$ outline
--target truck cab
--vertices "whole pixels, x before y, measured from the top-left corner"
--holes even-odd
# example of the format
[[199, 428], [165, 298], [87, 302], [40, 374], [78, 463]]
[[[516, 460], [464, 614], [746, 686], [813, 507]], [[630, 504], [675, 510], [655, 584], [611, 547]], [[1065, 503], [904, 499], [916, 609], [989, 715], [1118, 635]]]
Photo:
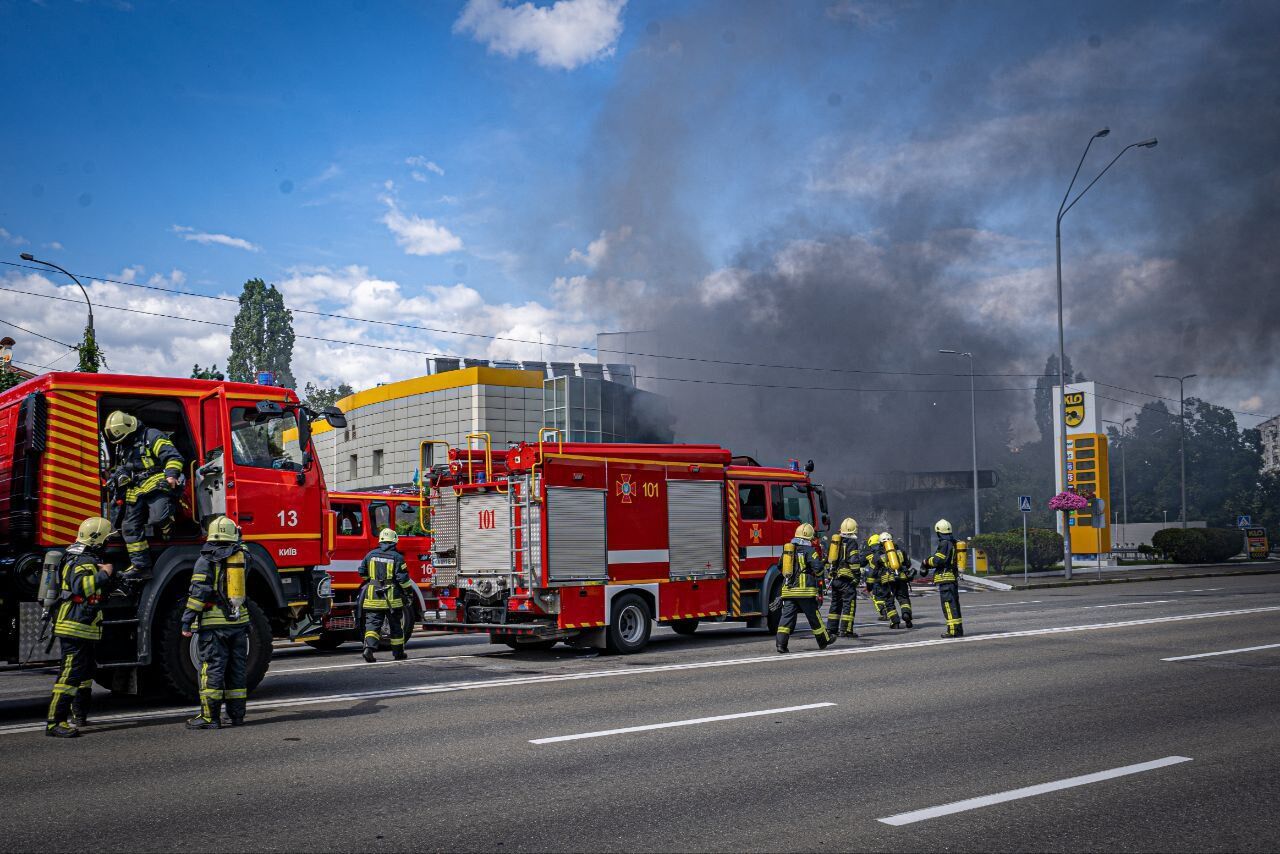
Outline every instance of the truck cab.
[[[40, 569], [47, 553], [73, 543], [80, 521], [94, 515], [119, 520], [122, 498], [104, 488], [105, 476], [116, 463], [112, 446], [101, 438], [106, 417], [116, 409], [136, 416], [143, 427], [159, 430], [170, 437], [184, 461], [183, 482], [173, 496], [177, 511], [171, 526], [147, 528], [153, 561], [153, 577], [141, 588], [118, 587], [104, 604], [103, 638], [98, 647], [98, 680], [111, 689], [135, 694], [164, 689], [190, 699], [197, 695], [197, 657], [194, 641], [181, 638], [180, 621], [191, 573], [210, 520], [224, 514], [238, 524], [250, 556], [249, 592], [250, 634], [249, 687], [261, 680], [269, 664], [272, 638], [311, 638], [330, 605], [330, 582], [324, 570], [332, 540], [324, 478], [310, 441], [311, 423], [321, 418], [342, 422], [340, 411], [313, 412], [300, 404], [293, 390], [230, 382], [107, 374], [48, 373], [0, 393], [0, 653], [9, 662], [28, 663], [56, 657], [37, 597]], [[121, 538], [112, 536], [105, 549], [106, 559], [122, 572], [129, 563]]]

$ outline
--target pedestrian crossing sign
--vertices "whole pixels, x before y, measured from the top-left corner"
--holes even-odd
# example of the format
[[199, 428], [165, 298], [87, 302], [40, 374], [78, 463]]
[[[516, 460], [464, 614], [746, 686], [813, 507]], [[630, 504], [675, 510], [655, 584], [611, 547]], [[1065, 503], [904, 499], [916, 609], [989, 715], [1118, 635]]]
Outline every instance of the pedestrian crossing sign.
[[1237, 520], [1236, 527], [1243, 528], [1251, 527], [1252, 524], [1250, 515], [1238, 515]]
[[1031, 500], [1031, 496], [1019, 496], [1020, 511], [1024, 513], [1028, 513], [1032, 511]]

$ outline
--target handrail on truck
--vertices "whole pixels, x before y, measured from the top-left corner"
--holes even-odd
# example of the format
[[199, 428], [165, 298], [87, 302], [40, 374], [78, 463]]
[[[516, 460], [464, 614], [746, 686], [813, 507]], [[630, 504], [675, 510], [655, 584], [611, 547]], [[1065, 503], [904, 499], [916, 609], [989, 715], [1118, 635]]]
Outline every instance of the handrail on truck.
[[420, 442], [419, 487], [419, 525], [422, 530], [431, 532], [424, 515], [424, 509], [429, 513], [429, 503], [427, 499], [428, 480], [427, 473], [430, 468], [428, 464], [428, 449], [435, 445], [442, 445], [445, 449], [445, 459], [447, 463], [451, 447], [447, 441], [427, 439]]
[[[490, 432], [482, 432], [468, 433], [464, 438], [467, 452], [467, 482], [472, 484], [472, 439], [479, 439], [483, 440], [485, 481], [486, 485], [493, 482], [492, 451], [491, 446], [492, 441]], [[495, 485], [495, 490], [501, 494], [505, 494], [506, 490], [499, 488]], [[460, 495], [462, 491], [455, 486], [455, 493]]]
[[563, 453], [564, 433], [563, 428], [553, 427], [541, 427], [538, 433], [538, 456], [531, 468], [529, 491], [529, 498], [534, 501], [541, 502], [541, 498], [536, 489], [538, 466], [544, 462], [544, 443], [546, 435], [555, 434], [558, 445], [556, 453]]

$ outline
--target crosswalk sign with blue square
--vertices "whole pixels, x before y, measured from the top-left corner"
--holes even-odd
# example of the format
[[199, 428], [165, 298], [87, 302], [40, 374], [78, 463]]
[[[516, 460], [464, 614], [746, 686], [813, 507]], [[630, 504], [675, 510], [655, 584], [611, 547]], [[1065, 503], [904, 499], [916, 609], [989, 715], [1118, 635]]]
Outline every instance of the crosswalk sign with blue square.
[[1031, 496], [1019, 496], [1020, 511], [1024, 513], [1028, 513], [1032, 511], [1031, 500]]

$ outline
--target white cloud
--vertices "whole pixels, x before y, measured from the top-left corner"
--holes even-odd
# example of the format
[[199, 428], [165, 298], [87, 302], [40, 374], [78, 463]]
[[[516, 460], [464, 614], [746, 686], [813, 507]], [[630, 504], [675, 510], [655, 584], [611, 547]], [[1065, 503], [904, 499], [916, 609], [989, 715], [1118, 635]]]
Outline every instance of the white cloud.
[[425, 256], [444, 254], [463, 249], [462, 240], [433, 219], [423, 218], [413, 214], [406, 214], [401, 211], [395, 199], [387, 194], [380, 199], [389, 208], [381, 220], [393, 234], [397, 242], [407, 254]]
[[608, 255], [612, 249], [629, 238], [632, 231], [631, 227], [625, 225], [614, 232], [602, 232], [598, 238], [589, 243], [586, 252], [573, 248], [565, 261], [571, 263], [581, 263], [594, 271]]
[[1263, 400], [1260, 395], [1256, 394], [1240, 401], [1236, 404], [1236, 409], [1247, 411], [1255, 411], [1260, 410], [1263, 406]]
[[511, 58], [531, 53], [540, 66], [569, 70], [613, 54], [623, 28], [621, 16], [627, 0], [559, 0], [550, 6], [536, 6], [529, 1], [514, 7], [501, 0], [469, 0], [454, 25], [454, 32], [471, 34], [492, 52]]
[[173, 225], [171, 230], [185, 240], [205, 245], [220, 245], [255, 252], [261, 251], [261, 247], [247, 240], [223, 234], [198, 231], [190, 227], [177, 225]]
[[413, 180], [424, 183], [430, 180], [422, 170], [433, 173], [439, 176], [444, 176], [445, 172], [438, 164], [420, 155], [415, 155], [405, 159], [405, 164], [416, 168], [410, 173]]
[[11, 233], [6, 229], [0, 226], [0, 242], [8, 243], [14, 245], [22, 245], [27, 243], [26, 239], [20, 236]]
[[44, 248], [53, 249], [51, 250], [59, 251], [64, 249], [64, 246], [58, 241], [53, 241], [48, 243], [44, 244]]

